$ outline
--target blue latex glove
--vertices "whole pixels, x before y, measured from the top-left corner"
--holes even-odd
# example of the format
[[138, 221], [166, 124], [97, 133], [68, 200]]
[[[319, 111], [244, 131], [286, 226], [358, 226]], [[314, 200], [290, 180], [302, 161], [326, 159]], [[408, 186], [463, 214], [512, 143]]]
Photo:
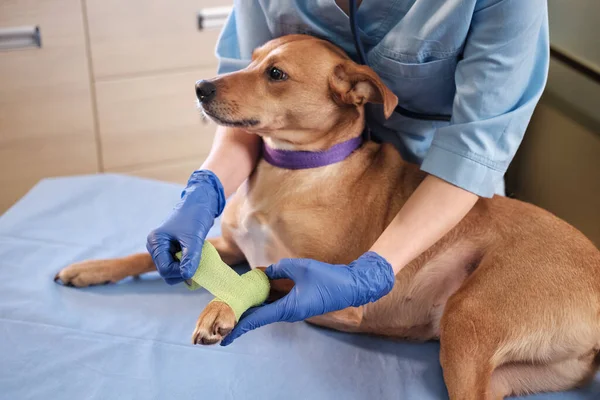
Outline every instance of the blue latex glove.
[[373, 252], [367, 252], [349, 265], [334, 265], [308, 259], [285, 259], [276, 264], [270, 266], [264, 271], [270, 279], [291, 279], [296, 283], [288, 295], [272, 303], [254, 308], [248, 311], [234, 328], [231, 333], [224, 338], [220, 345], [226, 346], [232, 343], [236, 338], [249, 331], [268, 324], [281, 321], [290, 322], [301, 321], [314, 316], [350, 307], [357, 307], [377, 300], [390, 292], [395, 282], [395, 277], [392, 267], [383, 257]]
[[[181, 194], [181, 199], [175, 206], [169, 217], [157, 228], [148, 235], [146, 246], [161, 276], [169, 285], [177, 284], [192, 277], [199, 265], [204, 241], [209, 230], [212, 226], [215, 218], [221, 214], [225, 204], [225, 198], [223, 188], [219, 180], [215, 174], [207, 170], [200, 170], [194, 172], [189, 178], [187, 186]], [[182, 257], [180, 263], [173, 255], [181, 249]]]

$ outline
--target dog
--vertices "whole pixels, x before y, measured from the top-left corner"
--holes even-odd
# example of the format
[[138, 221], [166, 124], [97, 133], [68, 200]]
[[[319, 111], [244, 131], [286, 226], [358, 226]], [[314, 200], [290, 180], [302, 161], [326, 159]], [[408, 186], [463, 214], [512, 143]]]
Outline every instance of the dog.
[[[600, 360], [600, 251], [578, 230], [548, 212], [530, 204], [500, 196], [479, 199], [467, 216], [438, 242], [398, 272], [393, 290], [376, 302], [311, 318], [307, 322], [346, 332], [373, 334], [418, 341], [441, 340], [440, 360], [450, 399], [502, 399], [506, 396], [565, 390], [584, 384], [594, 376]], [[344, 161], [319, 168], [294, 170], [275, 167], [261, 159], [251, 175], [227, 204], [222, 216], [222, 236], [209, 240], [229, 265], [247, 261], [252, 268], [263, 267], [289, 257], [311, 258], [334, 264], [347, 264], [368, 251], [426, 175], [418, 166], [405, 162], [392, 145], [367, 141]], [[354, 63], [343, 51], [326, 41], [303, 35], [290, 35], [272, 40], [254, 51], [249, 67], [210, 80], [211, 96], [202, 100], [201, 109], [218, 124], [240, 127], [263, 138], [265, 144], [276, 149], [319, 151], [361, 135], [365, 126], [365, 103], [381, 103], [384, 115], [389, 118], [398, 100], [372, 69]], [[79, 287], [109, 282], [155, 270], [151, 257], [144, 253], [119, 259], [87, 261], [66, 267], [56, 277], [65, 283]], [[235, 326], [235, 314], [225, 303], [211, 302], [201, 314], [192, 337], [194, 344], [216, 344]], [[291, 289], [293, 281], [272, 280], [273, 290], [281, 296]]]

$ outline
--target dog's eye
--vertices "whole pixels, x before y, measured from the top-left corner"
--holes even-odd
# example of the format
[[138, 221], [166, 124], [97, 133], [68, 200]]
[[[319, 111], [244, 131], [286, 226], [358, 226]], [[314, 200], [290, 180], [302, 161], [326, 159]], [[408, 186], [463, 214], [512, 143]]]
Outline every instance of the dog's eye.
[[287, 74], [281, 70], [276, 67], [270, 67], [267, 71], [267, 73], [270, 79], [274, 81], [282, 81], [286, 79], [287, 79]]

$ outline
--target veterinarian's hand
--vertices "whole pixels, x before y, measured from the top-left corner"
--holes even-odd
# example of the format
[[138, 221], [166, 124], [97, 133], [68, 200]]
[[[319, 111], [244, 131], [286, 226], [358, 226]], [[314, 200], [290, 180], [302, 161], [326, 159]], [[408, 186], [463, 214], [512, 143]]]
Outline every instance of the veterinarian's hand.
[[[204, 240], [216, 217], [220, 215], [225, 205], [225, 198], [222, 185], [216, 175], [207, 170], [199, 170], [192, 174], [185, 189], [182, 193], [181, 199], [175, 206], [172, 212], [162, 225], [150, 233], [147, 239], [147, 248], [160, 274], [168, 284], [176, 284], [192, 277], [199, 265]], [[180, 262], [173, 256], [181, 249], [182, 257]]]
[[268, 324], [281, 321], [290, 322], [301, 321], [314, 316], [350, 307], [357, 307], [377, 300], [389, 293], [394, 284], [395, 278], [391, 265], [382, 257], [373, 252], [368, 252], [348, 265], [334, 265], [308, 259], [285, 259], [267, 268], [265, 272], [269, 279], [291, 279], [296, 284], [288, 295], [272, 303], [249, 310], [241, 319], [229, 335], [220, 344], [224, 346], [231, 344], [236, 338], [249, 331]]

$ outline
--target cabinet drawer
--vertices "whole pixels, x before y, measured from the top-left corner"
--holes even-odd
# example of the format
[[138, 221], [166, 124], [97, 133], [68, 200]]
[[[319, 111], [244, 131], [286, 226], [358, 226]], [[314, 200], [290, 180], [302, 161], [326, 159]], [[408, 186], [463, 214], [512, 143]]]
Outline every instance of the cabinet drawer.
[[98, 172], [95, 142], [80, 135], [63, 135], [61, 136], [21, 140], [0, 146], [0, 201], [0, 214], [6, 210], [40, 180], [46, 177], [69, 175], [85, 174]]
[[195, 72], [190, 72], [112, 80], [97, 83], [96, 88], [100, 136], [104, 168], [108, 171], [121, 170], [125, 168], [154, 165], [159, 163], [203, 156], [209, 152], [215, 132], [215, 125], [203, 120], [196, 107], [194, 85], [197, 80], [214, 76], [215, 69], [200, 69]]
[[87, 0], [87, 11], [94, 72], [97, 79], [115, 75], [125, 75], [143, 72], [148, 73], [173, 69], [180, 69], [206, 65], [215, 66], [217, 62], [213, 52], [220, 30], [198, 31], [197, 14], [202, 8], [231, 5], [233, 0], [157, 0], [153, 1]]
[[93, 140], [93, 118], [90, 91], [90, 79], [88, 71], [83, 26], [83, 19], [79, 0], [50, 0], [44, 1], [20, 0], [18, 1], [0, 1], [0, 27], [6, 28], [39, 25], [41, 33], [42, 47], [22, 50], [0, 51], [0, 145], [18, 139], [56, 135], [81, 135]]

